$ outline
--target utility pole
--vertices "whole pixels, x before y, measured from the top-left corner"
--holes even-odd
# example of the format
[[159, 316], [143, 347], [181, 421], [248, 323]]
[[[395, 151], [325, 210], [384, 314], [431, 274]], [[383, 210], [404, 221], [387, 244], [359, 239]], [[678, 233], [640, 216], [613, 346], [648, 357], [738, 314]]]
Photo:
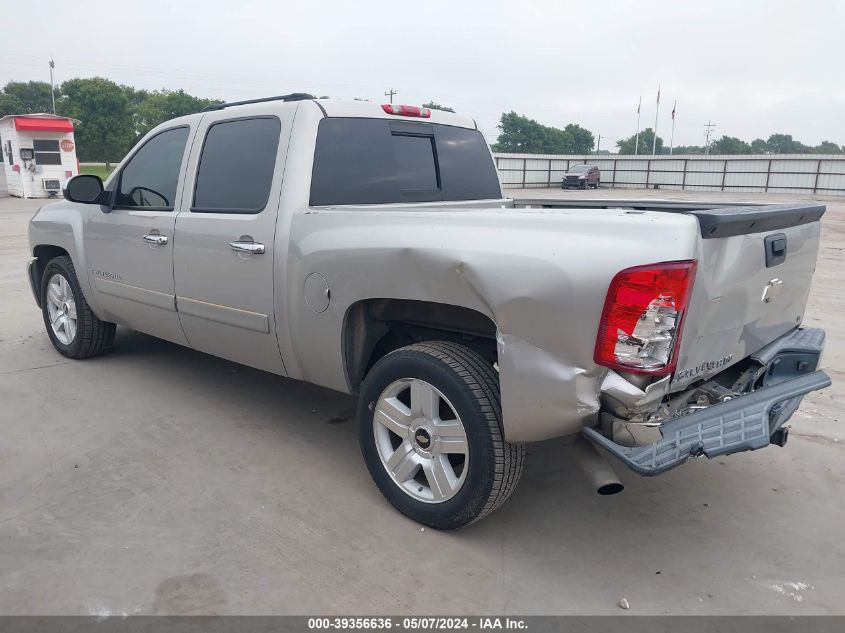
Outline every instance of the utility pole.
[[601, 140], [601, 134], [599, 134], [596, 148], [596, 152], [597, 156], [600, 152]]
[[705, 152], [705, 156], [709, 154], [709, 141], [712, 128], [716, 128], [716, 124], [712, 124], [708, 119], [708, 123], [704, 126], [706, 130]]
[[393, 96], [398, 93], [394, 89], [390, 89], [388, 92], [384, 93], [386, 95], [384, 96], [389, 96], [390, 103], [392, 104], [393, 102]]
[[55, 66], [53, 59], [52, 58], [49, 60], [50, 76], [51, 97], [52, 103], [52, 112], [55, 116], [56, 112], [55, 103], [54, 84], [53, 75], [53, 70]]

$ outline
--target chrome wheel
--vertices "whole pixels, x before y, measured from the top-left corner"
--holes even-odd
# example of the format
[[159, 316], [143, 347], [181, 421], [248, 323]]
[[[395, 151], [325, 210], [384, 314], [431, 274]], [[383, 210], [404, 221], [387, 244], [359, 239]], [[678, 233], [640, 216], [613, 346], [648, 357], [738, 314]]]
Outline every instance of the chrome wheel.
[[455, 409], [445, 396], [432, 385], [422, 380], [408, 378], [393, 382], [383, 391], [376, 404], [373, 419], [373, 430], [377, 450], [383, 466], [394, 483], [414, 499], [428, 503], [442, 503], [458, 493], [466, 478], [469, 461], [468, 442], [463, 424]]
[[77, 312], [74, 297], [68, 281], [63, 275], [56, 273], [48, 279], [46, 301], [50, 325], [55, 336], [63, 345], [70, 345], [74, 339], [77, 331]]

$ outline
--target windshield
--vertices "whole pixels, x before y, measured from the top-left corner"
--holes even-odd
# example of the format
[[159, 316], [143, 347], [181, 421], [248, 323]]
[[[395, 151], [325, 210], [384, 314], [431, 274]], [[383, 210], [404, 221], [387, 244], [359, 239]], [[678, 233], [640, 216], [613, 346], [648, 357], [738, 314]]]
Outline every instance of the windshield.
[[589, 165], [574, 165], [569, 168], [569, 173], [584, 173], [589, 171], [590, 167]]

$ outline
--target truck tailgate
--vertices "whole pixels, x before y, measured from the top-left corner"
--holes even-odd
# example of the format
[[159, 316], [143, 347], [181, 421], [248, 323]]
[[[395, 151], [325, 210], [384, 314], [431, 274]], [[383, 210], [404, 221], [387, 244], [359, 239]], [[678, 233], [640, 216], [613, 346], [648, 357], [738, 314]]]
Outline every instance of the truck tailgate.
[[820, 234], [820, 220], [825, 208], [820, 205], [769, 205], [765, 206], [687, 211], [700, 219], [701, 235], [697, 257], [699, 263], [672, 384], [673, 392], [695, 381], [709, 377], [748, 356], [799, 325], [803, 318], [816, 261]]

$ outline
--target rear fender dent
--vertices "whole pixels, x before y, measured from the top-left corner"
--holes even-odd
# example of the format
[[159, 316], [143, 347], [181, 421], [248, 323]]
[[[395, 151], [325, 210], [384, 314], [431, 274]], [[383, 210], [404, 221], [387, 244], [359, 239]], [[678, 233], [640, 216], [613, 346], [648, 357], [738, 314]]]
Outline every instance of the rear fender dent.
[[498, 331], [497, 336], [498, 358], [505, 439], [511, 442], [530, 442], [579, 433], [584, 426], [594, 424], [599, 410], [599, 378], [602, 371], [596, 368], [590, 370], [566, 363], [543, 350], [517, 337]]

